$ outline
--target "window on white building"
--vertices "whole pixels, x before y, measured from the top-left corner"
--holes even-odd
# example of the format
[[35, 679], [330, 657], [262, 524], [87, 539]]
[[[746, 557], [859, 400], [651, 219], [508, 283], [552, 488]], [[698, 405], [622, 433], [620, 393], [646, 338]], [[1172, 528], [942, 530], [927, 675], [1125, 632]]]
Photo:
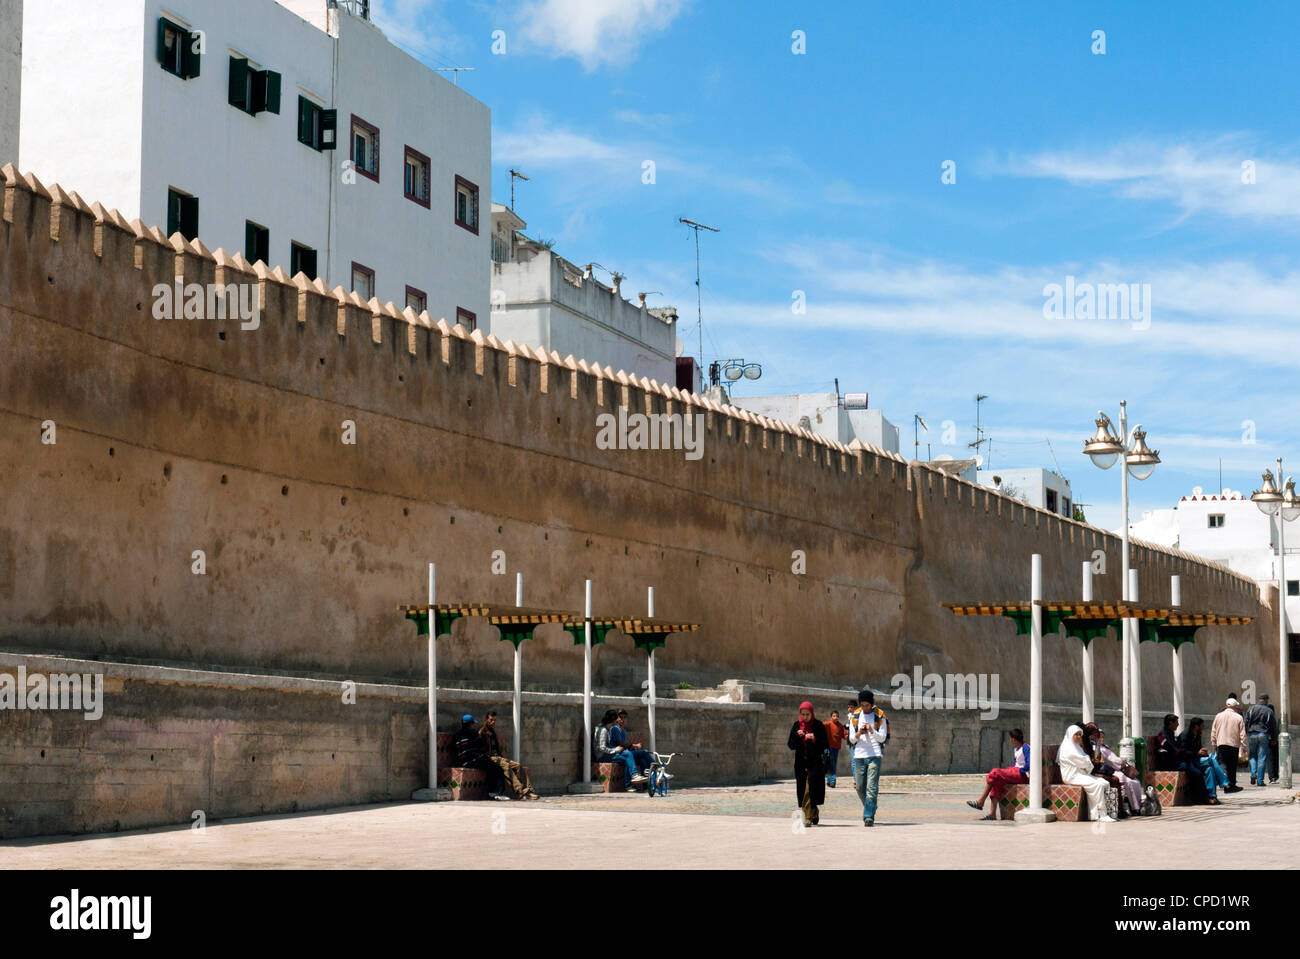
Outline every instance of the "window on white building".
[[167, 233], [169, 237], [179, 232], [186, 240], [194, 240], [198, 237], [199, 217], [199, 202], [198, 198], [174, 189], [168, 189]]
[[300, 95], [298, 117], [298, 138], [300, 142], [319, 151], [334, 149], [336, 143], [337, 111], [324, 109], [314, 101]]
[[405, 149], [405, 170], [404, 193], [407, 198], [427, 208], [430, 208], [430, 158], [408, 146]]
[[159, 18], [157, 34], [157, 58], [163, 69], [182, 79], [187, 79], [199, 76], [202, 42], [200, 35], [189, 31], [185, 28], [165, 18]]
[[351, 159], [357, 171], [378, 182], [380, 171], [380, 130], [353, 114], [351, 121]]
[[471, 332], [475, 330], [477, 325], [475, 313], [463, 308], [457, 307], [457, 321], [467, 332]]
[[1057, 511], [1057, 500], [1058, 500], [1056, 491], [1049, 489], [1046, 492], [1046, 508], [1049, 512], [1056, 513]]
[[1063, 516], [1071, 518], [1073, 517], [1072, 506], [1071, 502], [1069, 498], [1063, 498], [1062, 503], [1062, 508], [1061, 512]]
[[1296, 596], [1300, 596], [1300, 580], [1287, 580], [1287, 595], [1292, 597]]
[[455, 202], [455, 222], [459, 225], [477, 235], [479, 230], [479, 191], [476, 185], [462, 177], [456, 175]]
[[1223, 528], [1225, 524], [1225, 514], [1208, 514], [1208, 528], [1213, 529]]
[[367, 301], [375, 296], [375, 271], [355, 262], [352, 265], [352, 290], [359, 294], [363, 300]]
[[261, 112], [280, 113], [281, 93], [281, 75], [273, 71], [253, 69], [247, 59], [231, 55], [228, 94], [228, 103], [254, 116]]
[[406, 288], [406, 306], [412, 309], [418, 314], [424, 312], [427, 307], [427, 296], [425, 292], [408, 285]]
[[251, 221], [246, 221], [246, 234], [245, 255], [250, 263], [262, 262], [270, 266], [269, 241], [269, 230]]
[[311, 279], [316, 279], [318, 275], [317, 268], [317, 250], [295, 242], [291, 242], [290, 271], [292, 276], [302, 273]]

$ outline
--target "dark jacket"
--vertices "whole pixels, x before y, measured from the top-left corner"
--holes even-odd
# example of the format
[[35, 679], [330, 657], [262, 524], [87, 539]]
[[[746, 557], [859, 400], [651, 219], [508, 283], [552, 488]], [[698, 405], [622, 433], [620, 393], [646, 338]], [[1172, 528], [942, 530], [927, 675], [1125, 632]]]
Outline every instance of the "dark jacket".
[[482, 748], [488, 757], [503, 755], [498, 735], [495, 729], [485, 724], [479, 731], [479, 735], [482, 742]]
[[1265, 733], [1271, 738], [1278, 736], [1278, 725], [1275, 714], [1267, 705], [1260, 703], [1254, 703], [1246, 712], [1244, 718], [1247, 735]]
[[794, 752], [796, 776], [807, 775], [824, 775], [824, 753], [828, 748], [828, 739], [824, 725], [815, 719], [809, 726], [815, 738], [811, 743], [800, 736], [798, 720], [793, 723], [788, 740], [788, 746]]
[[1153, 757], [1154, 767], [1156, 771], [1178, 771], [1182, 760], [1180, 756], [1180, 739], [1165, 729], [1155, 737], [1155, 749]]
[[478, 730], [471, 724], [467, 723], [462, 725], [454, 740], [455, 764], [458, 767], [474, 768], [481, 767], [486, 763], [492, 765], [487, 759]]

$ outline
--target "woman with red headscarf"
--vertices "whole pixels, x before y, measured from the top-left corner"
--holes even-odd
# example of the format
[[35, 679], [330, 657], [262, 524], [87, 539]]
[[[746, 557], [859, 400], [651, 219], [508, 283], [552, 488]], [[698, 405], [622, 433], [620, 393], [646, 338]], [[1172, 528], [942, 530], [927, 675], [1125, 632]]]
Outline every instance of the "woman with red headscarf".
[[812, 704], [806, 701], [800, 705], [799, 717], [792, 726], [788, 742], [789, 748], [793, 751], [798, 805], [802, 809], [805, 826], [817, 825], [819, 819], [818, 807], [825, 803], [825, 777], [823, 757], [829, 743], [824, 724], [816, 720]]

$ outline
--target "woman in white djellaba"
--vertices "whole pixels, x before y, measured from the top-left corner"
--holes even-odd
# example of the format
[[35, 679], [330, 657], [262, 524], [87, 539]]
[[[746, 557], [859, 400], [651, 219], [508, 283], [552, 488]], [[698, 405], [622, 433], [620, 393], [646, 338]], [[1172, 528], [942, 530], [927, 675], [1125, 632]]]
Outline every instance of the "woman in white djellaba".
[[1063, 783], [1082, 787], [1086, 795], [1090, 819], [1094, 821], [1111, 822], [1117, 821], [1105, 814], [1105, 797], [1109, 784], [1102, 778], [1092, 775], [1093, 761], [1082, 746], [1083, 734], [1079, 725], [1070, 725], [1058, 750], [1057, 760]]

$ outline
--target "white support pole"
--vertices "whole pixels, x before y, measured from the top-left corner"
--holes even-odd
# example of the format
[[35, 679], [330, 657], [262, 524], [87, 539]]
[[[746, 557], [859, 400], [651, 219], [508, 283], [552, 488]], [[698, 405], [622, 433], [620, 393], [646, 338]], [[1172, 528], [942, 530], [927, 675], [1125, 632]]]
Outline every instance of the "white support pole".
[[[1082, 716], [1085, 723], [1094, 722], [1095, 705], [1094, 690], [1094, 658], [1091, 642], [1084, 642], [1082, 649]], [[1082, 600], [1090, 603], [1093, 599], [1093, 570], [1091, 561], [1083, 561], [1082, 566]]]
[[[1185, 725], [1184, 692], [1184, 674], [1182, 654], [1184, 643], [1180, 643], [1173, 648], [1172, 657], [1173, 712], [1178, 718], [1177, 731], [1181, 733]], [[1181, 606], [1181, 584], [1180, 575], [1171, 575], [1171, 606], [1176, 608]]]
[[[1131, 684], [1132, 642], [1131, 622], [1127, 619], [1121, 619], [1122, 647], [1122, 680], [1121, 684], [1122, 716], [1122, 737], [1120, 745], [1120, 755], [1124, 762], [1131, 764], [1136, 756], [1132, 739], [1133, 731], [1130, 697]], [[1121, 539], [1122, 550], [1121, 565], [1121, 597], [1125, 602], [1131, 598], [1128, 593], [1130, 557], [1129, 524], [1129, 477], [1127, 460], [1129, 441], [1127, 430], [1126, 401], [1121, 401], [1120, 412], [1120, 436], [1124, 445], [1124, 451], [1120, 453], [1122, 514]]]
[[[1280, 785], [1288, 791], [1292, 788], [1291, 736], [1289, 730], [1288, 636], [1286, 610], [1287, 583], [1285, 569], [1285, 547], [1284, 528], [1286, 519], [1280, 503], [1277, 516], [1278, 530], [1278, 563], [1279, 591], [1278, 602], [1280, 667], [1278, 720], [1279, 724], [1278, 746], [1279, 776]], [[1279, 487], [1282, 479], [1281, 459], [1278, 463]]]
[[[656, 751], [656, 691], [655, 668], [655, 650], [652, 646], [648, 654], [648, 698], [649, 749], [652, 754]], [[649, 586], [648, 591], [648, 618], [653, 619], [655, 614], [654, 601], [654, 586]]]
[[[1042, 607], [1034, 604], [1031, 611], [1031, 657], [1030, 714], [1030, 754], [1032, 758], [1029, 780], [1030, 794], [1029, 807], [1018, 812], [1015, 819], [1017, 823], [1041, 823], [1055, 820], [1055, 814], [1043, 807], [1042, 760], [1044, 753], [1042, 695]], [[1043, 599], [1042, 570], [1042, 554], [1033, 554], [1031, 562], [1031, 600]]]
[[[515, 762], [520, 762], [522, 730], [521, 725], [521, 687], [522, 665], [522, 642], [514, 643], [514, 663], [513, 712], [512, 716], [513, 730], [512, 757]], [[516, 583], [516, 607], [523, 607], [523, 583], [522, 572], [517, 572]]]
[[428, 575], [429, 617], [428, 648], [428, 711], [429, 733], [429, 778], [428, 787], [436, 799], [437, 793], [437, 706], [436, 683], [436, 635], [437, 627], [436, 618], [433, 608], [436, 603], [436, 591], [435, 564], [430, 563]]
[[585, 585], [584, 644], [584, 691], [583, 710], [584, 732], [584, 760], [582, 764], [582, 781], [587, 784], [591, 782], [592, 726], [591, 662], [592, 580], [586, 579]]
[[[1143, 738], [1141, 649], [1139, 621], [1134, 618], [1131, 629], [1133, 635], [1132, 652], [1133, 658], [1131, 672], [1133, 686], [1131, 695], [1132, 705], [1133, 736], [1135, 740]], [[1135, 602], [1139, 600], [1139, 570], [1129, 570], [1130, 584], [1129, 591], [1130, 601]]]

